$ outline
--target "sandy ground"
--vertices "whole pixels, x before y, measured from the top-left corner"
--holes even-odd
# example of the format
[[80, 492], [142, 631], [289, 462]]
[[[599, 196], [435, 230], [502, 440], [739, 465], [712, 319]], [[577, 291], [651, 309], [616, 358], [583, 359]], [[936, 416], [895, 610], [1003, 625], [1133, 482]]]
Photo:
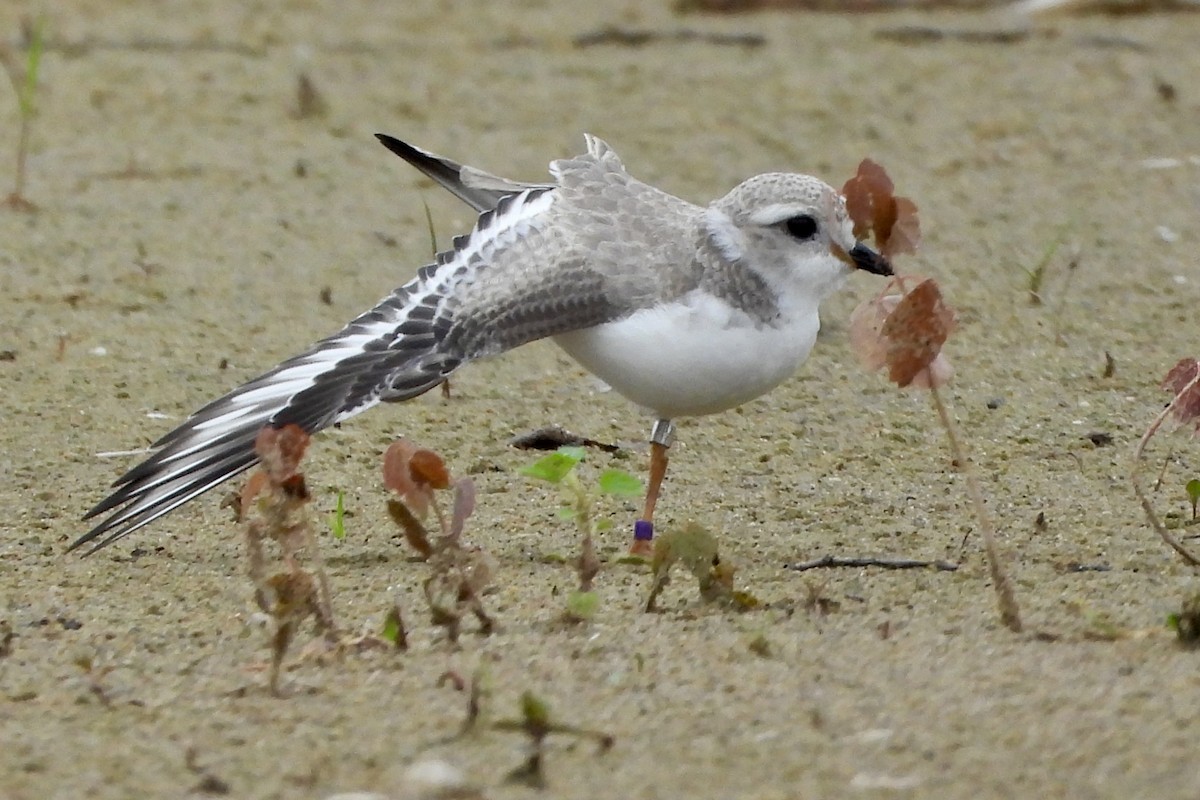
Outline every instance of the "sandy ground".
[[[225, 787], [233, 798], [316, 797], [358, 789], [399, 796], [411, 764], [435, 757], [456, 766], [490, 798], [532, 796], [502, 779], [525, 755], [521, 737], [490, 730], [447, 743], [465, 715], [465, 696], [435, 684], [442, 671], [487, 669], [489, 719], [513, 716], [524, 689], [544, 697], [558, 719], [615, 735], [611, 752], [557, 738], [547, 754], [548, 796], [580, 798], [1013, 797], [1197, 797], [1197, 656], [1180, 648], [1163, 622], [1197, 580], [1146, 528], [1127, 481], [1132, 445], [1167, 398], [1156, 383], [1179, 357], [1196, 354], [1200, 229], [1200, 133], [1200, 16], [1093, 17], [1047, 21], [1018, 42], [891, 41], [874, 33], [903, 24], [989, 31], [1009, 23], [980, 15], [675, 17], [656, 3], [470, 3], [283, 4], [195, 2], [52, 5], [27, 192], [40, 212], [0, 214], [0, 373], [0, 614], [16, 635], [0, 663], [0, 798], [177, 797]], [[682, 425], [659, 523], [704, 522], [765, 609], [743, 615], [702, 605], [682, 578], [668, 588], [660, 615], [639, 612], [650, 583], [644, 571], [613, 563], [598, 579], [603, 607], [590, 625], [559, 624], [575, 534], [554, 516], [554, 494], [516, 474], [532, 457], [506, 446], [510, 436], [550, 422], [624, 446], [625, 460], [594, 454], [589, 465], [646, 470], [646, 419], [543, 343], [461, 372], [449, 403], [434, 395], [372, 413], [318, 439], [307, 468], [321, 518], [345, 490], [349, 536], [325, 542], [339, 621], [350, 631], [377, 630], [393, 595], [408, 609], [412, 650], [295, 662], [282, 700], [264, 691], [265, 634], [254, 625], [241, 536], [213, 494], [87, 560], [63, 551], [85, 528], [79, 518], [133, 460], [97, 454], [147, 445], [193, 409], [339, 326], [411, 274], [428, 256], [424, 199], [444, 240], [470, 225], [469, 211], [431, 189], [373, 141], [383, 130], [496, 172], [538, 180], [550, 159], [580, 151], [584, 130], [607, 138], [636, 175], [702, 203], [760, 170], [811, 171], [839, 184], [865, 155], [879, 160], [921, 208], [926, 245], [905, 267], [938, 276], [964, 324], [948, 350], [959, 371], [950, 396], [970, 444], [1013, 571], [1028, 630], [1016, 636], [999, 625], [977, 534], [957, 572], [845, 569], [795, 574], [784, 564], [827, 554], [952, 558], [976, 524], [927, 397], [897, 392], [855, 365], [844, 336], [848, 310], [880, 284], [864, 275], [825, 307], [826, 332], [798, 377], [740, 410]], [[378, 454], [399, 433], [444, 453], [454, 471], [474, 473], [482, 494], [468, 533], [501, 564], [492, 608], [502, 630], [451, 647], [421, 613], [422, 565], [411, 563], [385, 515]], [[697, 40], [575, 47], [573, 37], [607, 26], [763, 36], [760, 48]], [[1200, 472], [1198, 443], [1177, 434], [1158, 510], [1190, 515], [1182, 485]], [[329, 105], [326, 117], [294, 119], [297, 74], [307, 70]], [[1028, 273], [1058, 239], [1038, 307], [1028, 301]], [[6, 94], [0, 106], [5, 165], [16, 138], [16, 106]], [[0, 9], [0, 33], [15, 38], [24, 3]], [[602, 543], [608, 560], [624, 551], [623, 532]], [[623, 530], [635, 507], [607, 504]], [[1185, 159], [1173, 168], [1147, 169], [1148, 158]]]

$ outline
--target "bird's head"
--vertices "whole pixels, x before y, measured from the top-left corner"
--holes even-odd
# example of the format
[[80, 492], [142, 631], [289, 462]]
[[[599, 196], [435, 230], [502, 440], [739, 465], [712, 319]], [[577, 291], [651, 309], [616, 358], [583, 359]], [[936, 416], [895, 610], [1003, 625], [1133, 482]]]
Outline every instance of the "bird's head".
[[833, 187], [811, 176], [788, 173], [767, 173], [748, 179], [709, 206], [705, 214], [704, 223], [709, 240], [727, 260], [741, 263], [754, 270], [782, 293], [818, 303], [842, 285], [846, 277], [857, 269], [880, 275], [893, 275], [891, 265], [886, 258], [855, 238], [843, 198]]

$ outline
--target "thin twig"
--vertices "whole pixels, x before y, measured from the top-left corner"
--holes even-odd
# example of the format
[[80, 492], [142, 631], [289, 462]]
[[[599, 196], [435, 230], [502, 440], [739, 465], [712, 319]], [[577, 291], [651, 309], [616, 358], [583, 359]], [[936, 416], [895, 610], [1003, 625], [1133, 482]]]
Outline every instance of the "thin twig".
[[1200, 566], [1200, 560], [1179, 542], [1163, 524], [1156, 515], [1150, 502], [1141, 485], [1140, 474], [1144, 456], [1144, 450], [1148, 442], [1178, 405], [1181, 399], [1200, 383], [1200, 369], [1196, 375], [1178, 392], [1147, 429], [1137, 444], [1134, 455], [1134, 462], [1131, 472], [1131, 482], [1147, 518], [1162, 540], [1182, 557], [1190, 566]]
[[1172, 445], [1163, 461], [1163, 465], [1159, 472], [1158, 476], [1154, 485], [1152, 491], [1157, 492], [1161, 489], [1165, 479], [1165, 474], [1170, 464], [1174, 451], [1174, 445]]
[[941, 560], [927, 560], [896, 558], [854, 557], [843, 557], [827, 555], [812, 560], [785, 565], [787, 569], [795, 571], [805, 571], [813, 569], [849, 567], [853, 568], [876, 567], [887, 569], [914, 569], [931, 567], [941, 571], [955, 571], [960, 567], [957, 563]]
[[983, 537], [989, 570], [997, 596], [1002, 623], [1015, 633], [1022, 630], [1019, 608], [1011, 582], [1000, 561], [993, 527], [986, 510], [981, 489], [956, 431], [956, 427], [943, 402], [936, 386], [931, 385], [930, 392], [935, 406], [946, 430], [953, 455], [962, 468]]

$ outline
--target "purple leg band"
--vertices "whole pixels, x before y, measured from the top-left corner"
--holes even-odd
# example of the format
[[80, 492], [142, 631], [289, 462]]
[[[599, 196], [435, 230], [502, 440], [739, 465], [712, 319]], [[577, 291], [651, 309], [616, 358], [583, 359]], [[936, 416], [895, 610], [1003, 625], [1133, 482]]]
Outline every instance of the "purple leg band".
[[638, 541], [649, 541], [653, 539], [654, 532], [652, 522], [641, 519], [635, 521], [634, 532], [634, 538]]

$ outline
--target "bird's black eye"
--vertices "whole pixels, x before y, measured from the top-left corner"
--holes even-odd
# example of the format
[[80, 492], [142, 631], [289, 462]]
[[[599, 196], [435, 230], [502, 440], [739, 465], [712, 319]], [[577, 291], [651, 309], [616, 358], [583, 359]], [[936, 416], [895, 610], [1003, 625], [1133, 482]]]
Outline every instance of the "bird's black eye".
[[799, 215], [787, 219], [785, 222], [785, 227], [788, 234], [799, 240], [809, 240], [817, 233], [818, 227], [816, 220], [812, 216], [806, 215]]

